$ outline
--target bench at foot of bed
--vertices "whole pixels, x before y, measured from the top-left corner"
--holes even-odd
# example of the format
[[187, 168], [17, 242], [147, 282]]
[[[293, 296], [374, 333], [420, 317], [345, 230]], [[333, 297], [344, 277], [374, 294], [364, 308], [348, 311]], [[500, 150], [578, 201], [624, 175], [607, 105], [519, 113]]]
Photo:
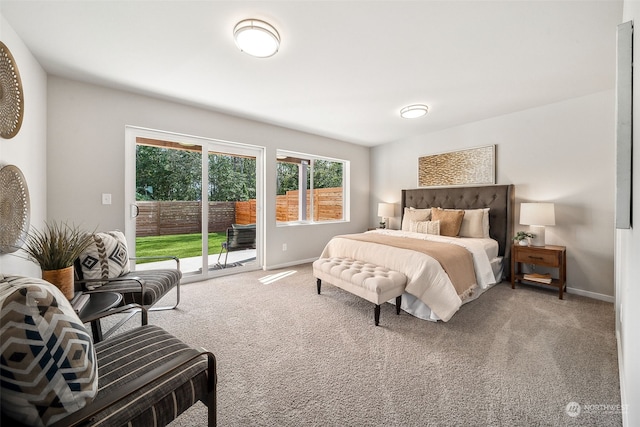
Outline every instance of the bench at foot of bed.
[[330, 258], [321, 258], [313, 262], [313, 272], [317, 280], [317, 293], [321, 294], [321, 281], [324, 280], [335, 286], [367, 300], [375, 304], [374, 315], [374, 320], [376, 327], [379, 323], [380, 311], [381, 304], [394, 298], [396, 299], [396, 313], [400, 315], [401, 296], [405, 288], [407, 279], [404, 274], [373, 264], [342, 257], [334, 257]]

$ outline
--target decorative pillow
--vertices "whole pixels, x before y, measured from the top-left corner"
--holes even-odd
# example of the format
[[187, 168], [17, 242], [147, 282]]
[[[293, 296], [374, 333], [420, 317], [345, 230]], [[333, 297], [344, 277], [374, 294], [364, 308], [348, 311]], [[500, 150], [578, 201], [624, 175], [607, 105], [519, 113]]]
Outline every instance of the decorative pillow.
[[458, 236], [465, 212], [462, 210], [444, 210], [440, 208], [431, 208], [431, 220], [433, 221], [440, 220], [440, 235], [454, 237]]
[[483, 213], [483, 238], [490, 238], [490, 229], [489, 214], [490, 208], [484, 208], [482, 209]]
[[[459, 233], [459, 237], [464, 237], [479, 238], [488, 237], [488, 208], [484, 209], [468, 209], [464, 210], [464, 214]], [[485, 217], [486, 219], [486, 224], [487, 228], [485, 236]], [[444, 210], [450, 210], [449, 208]]]
[[440, 235], [440, 221], [412, 221], [410, 225], [410, 231], [425, 234]]
[[[81, 254], [79, 258], [83, 279], [102, 279], [118, 277], [122, 275], [130, 272], [127, 246], [125, 237], [123, 233], [119, 231], [111, 231], [104, 233], [95, 233], [93, 236], [93, 243]], [[87, 284], [87, 289], [94, 289], [102, 285], [103, 283], [98, 282]]]
[[98, 369], [95, 352], [90, 335], [66, 298], [59, 289], [44, 280], [15, 276], [5, 276], [0, 282], [0, 334], [2, 367], [0, 371], [1, 387], [0, 395], [3, 414], [26, 425], [35, 426], [48, 425], [84, 407], [96, 397], [98, 384]]
[[431, 209], [421, 209], [409, 208], [405, 207], [401, 227], [402, 231], [410, 231], [410, 223], [413, 221], [426, 221], [431, 219]]

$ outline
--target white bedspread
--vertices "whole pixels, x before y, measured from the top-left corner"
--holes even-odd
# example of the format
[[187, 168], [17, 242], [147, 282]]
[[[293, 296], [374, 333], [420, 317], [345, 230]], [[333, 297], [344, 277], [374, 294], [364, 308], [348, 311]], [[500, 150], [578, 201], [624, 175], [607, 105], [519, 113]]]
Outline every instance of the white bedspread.
[[[402, 309], [417, 317], [429, 320], [440, 320], [447, 321], [456, 313], [463, 303], [441, 265], [433, 258], [423, 253], [405, 249], [344, 238], [336, 236], [326, 246], [321, 257], [346, 257], [379, 265], [406, 274], [408, 281], [403, 298]], [[496, 283], [490, 261], [498, 255], [498, 243], [493, 239], [459, 238], [431, 235], [395, 230], [372, 230], [367, 233], [378, 233], [396, 236], [455, 244], [464, 247], [472, 254], [478, 288], [477, 295]]]

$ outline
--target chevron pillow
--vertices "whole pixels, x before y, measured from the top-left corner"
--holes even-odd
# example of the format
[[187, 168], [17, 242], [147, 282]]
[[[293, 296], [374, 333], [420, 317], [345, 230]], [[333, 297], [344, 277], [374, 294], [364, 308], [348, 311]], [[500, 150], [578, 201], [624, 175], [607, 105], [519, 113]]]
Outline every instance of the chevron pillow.
[[1, 407], [4, 414], [26, 425], [35, 426], [46, 426], [78, 410], [93, 400], [97, 393], [98, 381], [98, 369], [95, 352], [90, 335], [61, 291], [47, 282], [39, 279], [14, 276], [4, 276], [0, 275], [0, 333], [1, 367], [0, 371]]
[[[83, 279], [104, 279], [117, 277], [130, 272], [127, 246], [125, 237], [123, 233], [119, 231], [109, 231], [111, 232], [95, 233], [93, 236], [93, 242], [83, 253], [79, 258], [80, 267]], [[93, 290], [105, 283], [103, 282], [93, 282], [86, 285], [88, 289]]]

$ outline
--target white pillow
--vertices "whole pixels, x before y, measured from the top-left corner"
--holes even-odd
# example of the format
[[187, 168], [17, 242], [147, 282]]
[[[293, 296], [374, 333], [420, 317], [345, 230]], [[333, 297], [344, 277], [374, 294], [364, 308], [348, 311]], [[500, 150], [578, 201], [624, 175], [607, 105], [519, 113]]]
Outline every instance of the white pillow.
[[404, 231], [410, 231], [410, 225], [412, 221], [426, 221], [430, 220], [431, 216], [431, 209], [421, 209], [409, 208], [405, 207], [402, 221], [401, 230]]
[[486, 238], [490, 238], [490, 229], [489, 214], [490, 208], [483, 208], [483, 237]]
[[425, 234], [440, 235], [440, 220], [434, 221], [412, 221], [410, 224], [410, 230], [408, 231], [415, 232]]
[[[461, 237], [482, 238], [489, 238], [489, 208], [482, 208], [480, 209], [466, 209], [458, 235]], [[444, 209], [447, 210], [457, 210], [455, 209]]]
[[465, 212], [460, 229], [459, 234], [460, 237], [482, 238], [484, 236], [483, 229], [483, 214], [482, 210], [465, 210]]

